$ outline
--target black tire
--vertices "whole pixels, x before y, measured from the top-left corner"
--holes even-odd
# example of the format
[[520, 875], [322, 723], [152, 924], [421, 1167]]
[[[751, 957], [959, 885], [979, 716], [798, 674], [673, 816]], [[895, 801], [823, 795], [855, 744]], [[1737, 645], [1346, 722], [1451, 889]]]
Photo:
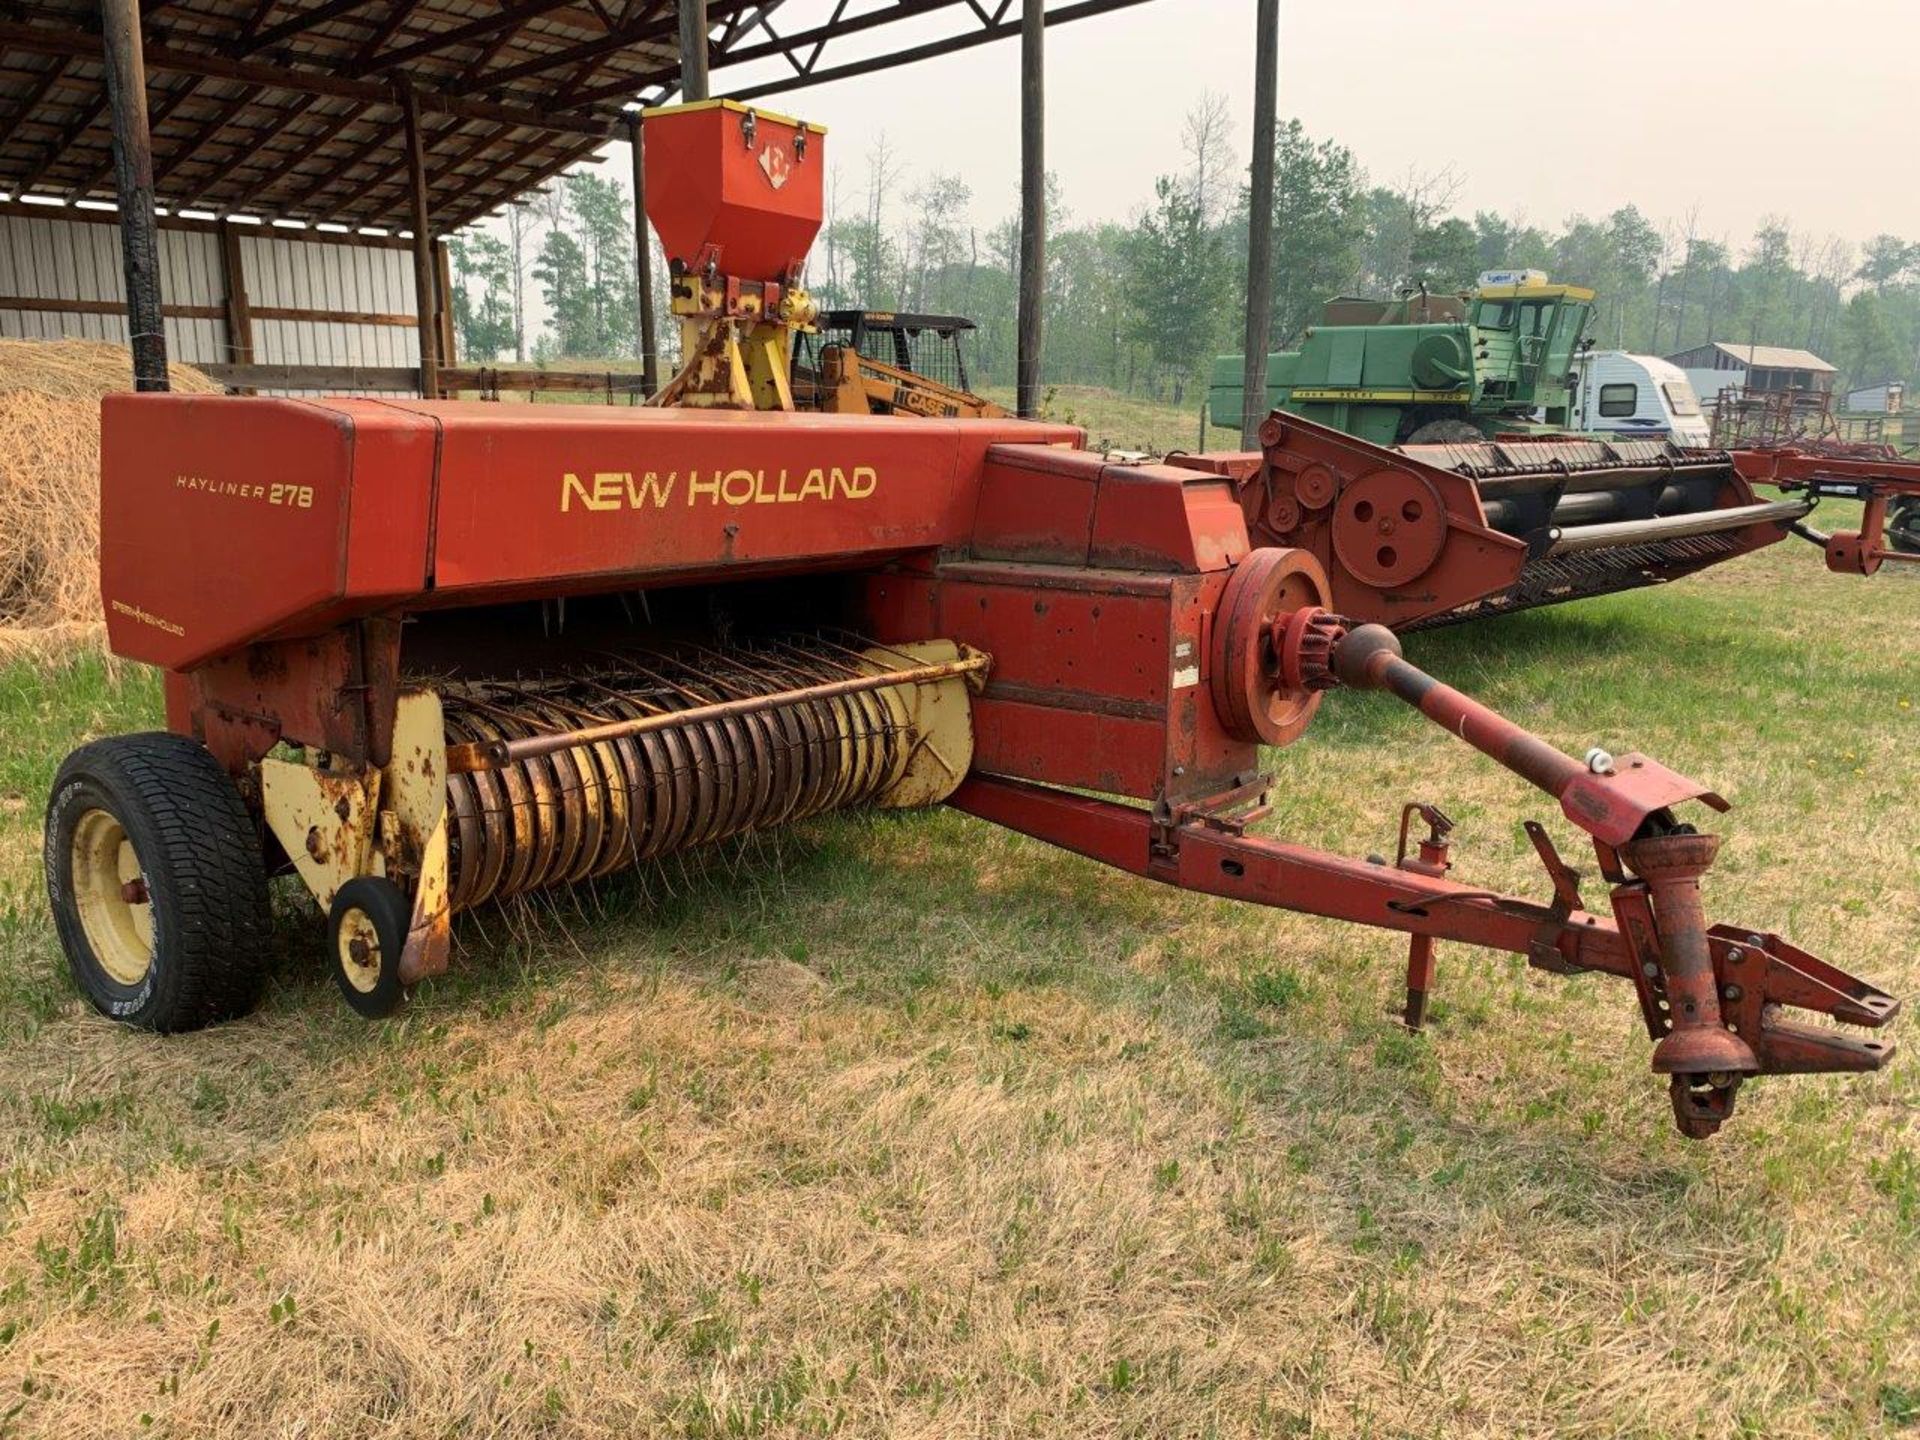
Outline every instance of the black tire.
[[1920, 554], [1920, 497], [1903, 497], [1890, 505], [1885, 526], [1887, 535], [1893, 549], [1905, 554]]
[[[84, 746], [70, 754], [55, 778], [46, 818], [44, 859], [51, 910], [75, 982], [95, 1007], [114, 1020], [158, 1032], [187, 1031], [243, 1015], [257, 1005], [272, 928], [258, 833], [235, 785], [208, 750], [191, 739], [164, 732], [106, 738]], [[84, 858], [101, 849], [89, 837], [112, 843], [116, 825], [121, 855], [130, 855], [145, 902], [126, 904], [129, 917], [144, 910], [145, 973], [112, 943], [114, 920], [100, 918], [101, 881]], [[96, 932], [109, 958], [95, 949]]]
[[[340, 887], [329, 909], [328, 939], [334, 977], [345, 1001], [362, 1016], [375, 1019], [391, 1015], [408, 997], [399, 977], [399, 967], [411, 919], [411, 904], [394, 883], [380, 876], [360, 876]], [[357, 937], [367, 951], [356, 959], [349, 956], [349, 948]]]
[[1411, 445], [1432, 444], [1472, 444], [1483, 443], [1487, 437], [1475, 426], [1467, 422], [1454, 419], [1442, 419], [1427, 422], [1411, 432], [1403, 443]]

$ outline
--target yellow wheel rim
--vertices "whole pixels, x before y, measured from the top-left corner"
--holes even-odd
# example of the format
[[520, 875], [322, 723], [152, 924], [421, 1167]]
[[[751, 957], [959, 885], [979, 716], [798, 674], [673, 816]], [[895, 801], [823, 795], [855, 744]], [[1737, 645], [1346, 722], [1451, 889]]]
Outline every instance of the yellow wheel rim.
[[381, 949], [377, 927], [371, 918], [355, 907], [344, 914], [338, 931], [337, 962], [350, 985], [360, 993], [370, 993], [376, 988], [381, 972]]
[[147, 879], [123, 824], [109, 812], [95, 808], [80, 816], [70, 846], [69, 867], [76, 906], [91, 952], [111, 979], [124, 986], [138, 986], [151, 969], [153, 945], [153, 909]]

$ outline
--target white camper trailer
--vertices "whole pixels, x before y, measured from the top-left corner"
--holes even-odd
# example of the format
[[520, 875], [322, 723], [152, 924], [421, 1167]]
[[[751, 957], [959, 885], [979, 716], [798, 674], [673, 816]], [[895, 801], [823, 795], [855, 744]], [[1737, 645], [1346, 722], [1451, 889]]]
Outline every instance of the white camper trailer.
[[1710, 444], [1710, 429], [1695, 393], [1684, 372], [1674, 364], [1654, 356], [1611, 350], [1589, 351], [1576, 356], [1572, 427], [1584, 432], [1633, 434], [1650, 438], [1667, 438], [1682, 447], [1705, 448]]

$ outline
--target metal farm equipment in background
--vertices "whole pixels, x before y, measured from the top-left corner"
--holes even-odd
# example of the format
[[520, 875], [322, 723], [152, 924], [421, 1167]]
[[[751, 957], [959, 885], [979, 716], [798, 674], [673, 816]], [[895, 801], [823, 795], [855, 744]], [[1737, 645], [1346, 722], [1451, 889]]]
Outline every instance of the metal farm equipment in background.
[[[1753, 1075], [1879, 1069], [1892, 1048], [1871, 1035], [1789, 1018], [1794, 1009], [1874, 1032], [1898, 1011], [1894, 998], [1766, 931], [1708, 920], [1700, 890], [1720, 843], [1688, 822], [1689, 806], [1727, 807], [1711, 790], [1638, 753], [1568, 756], [1411, 665], [1387, 629], [1351, 620], [1315, 551], [1265, 539], [1278, 478], [1303, 483], [1282, 435], [1240, 475], [1090, 454], [1078, 429], [1034, 422], [678, 408], [507, 407], [467, 403], [138, 395], [108, 397], [103, 413], [102, 582], [112, 649], [165, 671], [168, 732], [97, 740], [73, 752], [57, 776], [45, 823], [48, 895], [75, 976], [102, 1012], [150, 1029], [183, 1029], [244, 1013], [262, 983], [268, 857], [282, 854], [325, 911], [339, 992], [362, 1014], [388, 1014], [412, 986], [449, 968], [454, 913], [845, 808], [945, 804], [1151, 881], [1390, 930], [1408, 937], [1409, 1021], [1418, 1022], [1438, 940], [1508, 951], [1550, 975], [1611, 975], [1631, 990], [1684, 1134], [1713, 1134]], [[1541, 893], [1509, 896], [1455, 880], [1444, 817], [1397, 863], [1345, 858], [1254, 832], [1282, 781], [1270, 764], [1341, 687], [1390, 693], [1546, 793], [1592, 849], [1597, 895], [1535, 824]], [[777, 389], [768, 316], [800, 313], [789, 284], [798, 255], [766, 241], [752, 198], [700, 174], [741, 168], [791, 215], [793, 167], [820, 165], [818, 135], [722, 110], [652, 130], [647, 163], [669, 160], [711, 206], [692, 253], [668, 239], [689, 310], [706, 307], [681, 398]], [[1374, 496], [1400, 517], [1461, 477], [1407, 470], [1419, 484]], [[743, 276], [697, 255], [759, 258]]]
[[[1407, 631], [1667, 582], [1798, 534], [1820, 545], [1836, 573], [1871, 576], [1884, 562], [1912, 560], [1920, 553], [1920, 462], [1820, 449], [1686, 450], [1666, 442], [1559, 435], [1386, 448], [1277, 412], [1261, 427], [1262, 452], [1176, 455], [1169, 460], [1233, 480], [1250, 532], [1259, 543], [1299, 547], [1315, 555], [1328, 574], [1335, 606], [1348, 615]], [[1807, 523], [1821, 499], [1859, 499], [1865, 507], [1860, 529], [1824, 534]]]
[[[1489, 272], [1474, 291], [1459, 295], [1431, 295], [1423, 289], [1389, 302], [1340, 297], [1326, 303], [1323, 322], [1306, 329], [1298, 349], [1268, 355], [1265, 405], [1382, 446], [1475, 440], [1566, 428], [1571, 416], [1575, 364], [1593, 308], [1594, 292], [1584, 287], [1551, 283], [1542, 271]], [[1216, 359], [1208, 401], [1216, 420], [1242, 415], [1243, 360], [1231, 354]]]
[[1772, 448], [1820, 442], [1835, 436], [1838, 428], [1831, 412], [1832, 396], [1828, 391], [1815, 388], [1764, 389], [1731, 384], [1716, 392], [1710, 422], [1712, 445], [1721, 449]]
[[[1863, 574], [1920, 549], [1920, 502], [1911, 485], [1920, 468], [1891, 454], [1833, 444], [1824, 392], [1723, 390], [1714, 412], [1714, 448], [1688, 450], [1666, 439], [1571, 432], [1573, 383], [1594, 294], [1526, 272], [1490, 274], [1474, 292], [1459, 296], [1408, 295], [1393, 303], [1335, 299], [1296, 350], [1269, 356], [1268, 397], [1276, 410], [1262, 429], [1258, 454], [1204, 453], [1175, 459], [1235, 479], [1252, 532], [1264, 543], [1305, 547], [1321, 560], [1343, 613], [1403, 629], [1443, 624], [1668, 582], [1798, 534], [1822, 544], [1832, 568]], [[1818, 500], [1838, 496], [1869, 502], [1861, 530], [1830, 538], [1805, 523]], [[1242, 358], [1224, 355], [1216, 362], [1210, 403], [1216, 417], [1240, 414]], [[1756, 494], [1755, 484], [1780, 489], [1772, 499]], [[1839, 464], [1824, 479], [1819, 457]]]
[[960, 316], [837, 309], [820, 315], [812, 332], [802, 332], [796, 340], [794, 388], [797, 406], [839, 413], [917, 414], [942, 418], [999, 418], [1010, 412], [972, 392], [961, 338], [976, 328], [972, 320]]
[[1807, 497], [1762, 500], [1727, 453], [1680, 450], [1666, 441], [1546, 436], [1387, 448], [1293, 416], [1276, 413], [1261, 428], [1262, 452], [1174, 456], [1173, 462], [1233, 478], [1250, 531], [1261, 543], [1302, 547], [1321, 561], [1342, 612], [1403, 630], [1470, 619], [1668, 581], [1779, 540], [1813, 508]]

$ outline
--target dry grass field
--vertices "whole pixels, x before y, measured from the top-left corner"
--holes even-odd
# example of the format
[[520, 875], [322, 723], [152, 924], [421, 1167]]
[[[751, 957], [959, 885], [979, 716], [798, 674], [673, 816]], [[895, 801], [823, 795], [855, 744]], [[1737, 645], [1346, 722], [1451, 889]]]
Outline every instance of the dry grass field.
[[[156, 724], [152, 678], [84, 656], [0, 669], [0, 1428], [21, 1436], [1886, 1436], [1920, 1426], [1920, 1041], [1877, 1077], [1763, 1080], [1710, 1145], [1676, 1137], [1624, 984], [1543, 976], [1505, 958], [1443, 947], [1434, 1029], [1414, 1039], [1389, 1020], [1402, 958], [1392, 937], [1160, 890], [950, 813], [835, 817], [543, 905], [461, 921], [454, 972], [391, 1022], [361, 1022], [333, 994], [311, 905], [285, 894], [267, 1003], [248, 1021], [168, 1040], [123, 1031], [87, 1011], [66, 978], [39, 888], [39, 812], [60, 755], [86, 737]], [[1414, 638], [1412, 655], [1570, 747], [1639, 747], [1718, 784], [1736, 803], [1708, 900], [1714, 916], [1779, 930], [1907, 997], [1920, 988], [1920, 575], [1841, 580], [1797, 541], [1686, 585]], [[1387, 848], [1401, 800], [1435, 799], [1458, 817], [1462, 878], [1544, 893], [1520, 820], [1537, 815], [1574, 849], [1551, 805], [1387, 700], [1334, 695], [1307, 740], [1270, 758], [1281, 785], [1271, 831], [1356, 854]]]

